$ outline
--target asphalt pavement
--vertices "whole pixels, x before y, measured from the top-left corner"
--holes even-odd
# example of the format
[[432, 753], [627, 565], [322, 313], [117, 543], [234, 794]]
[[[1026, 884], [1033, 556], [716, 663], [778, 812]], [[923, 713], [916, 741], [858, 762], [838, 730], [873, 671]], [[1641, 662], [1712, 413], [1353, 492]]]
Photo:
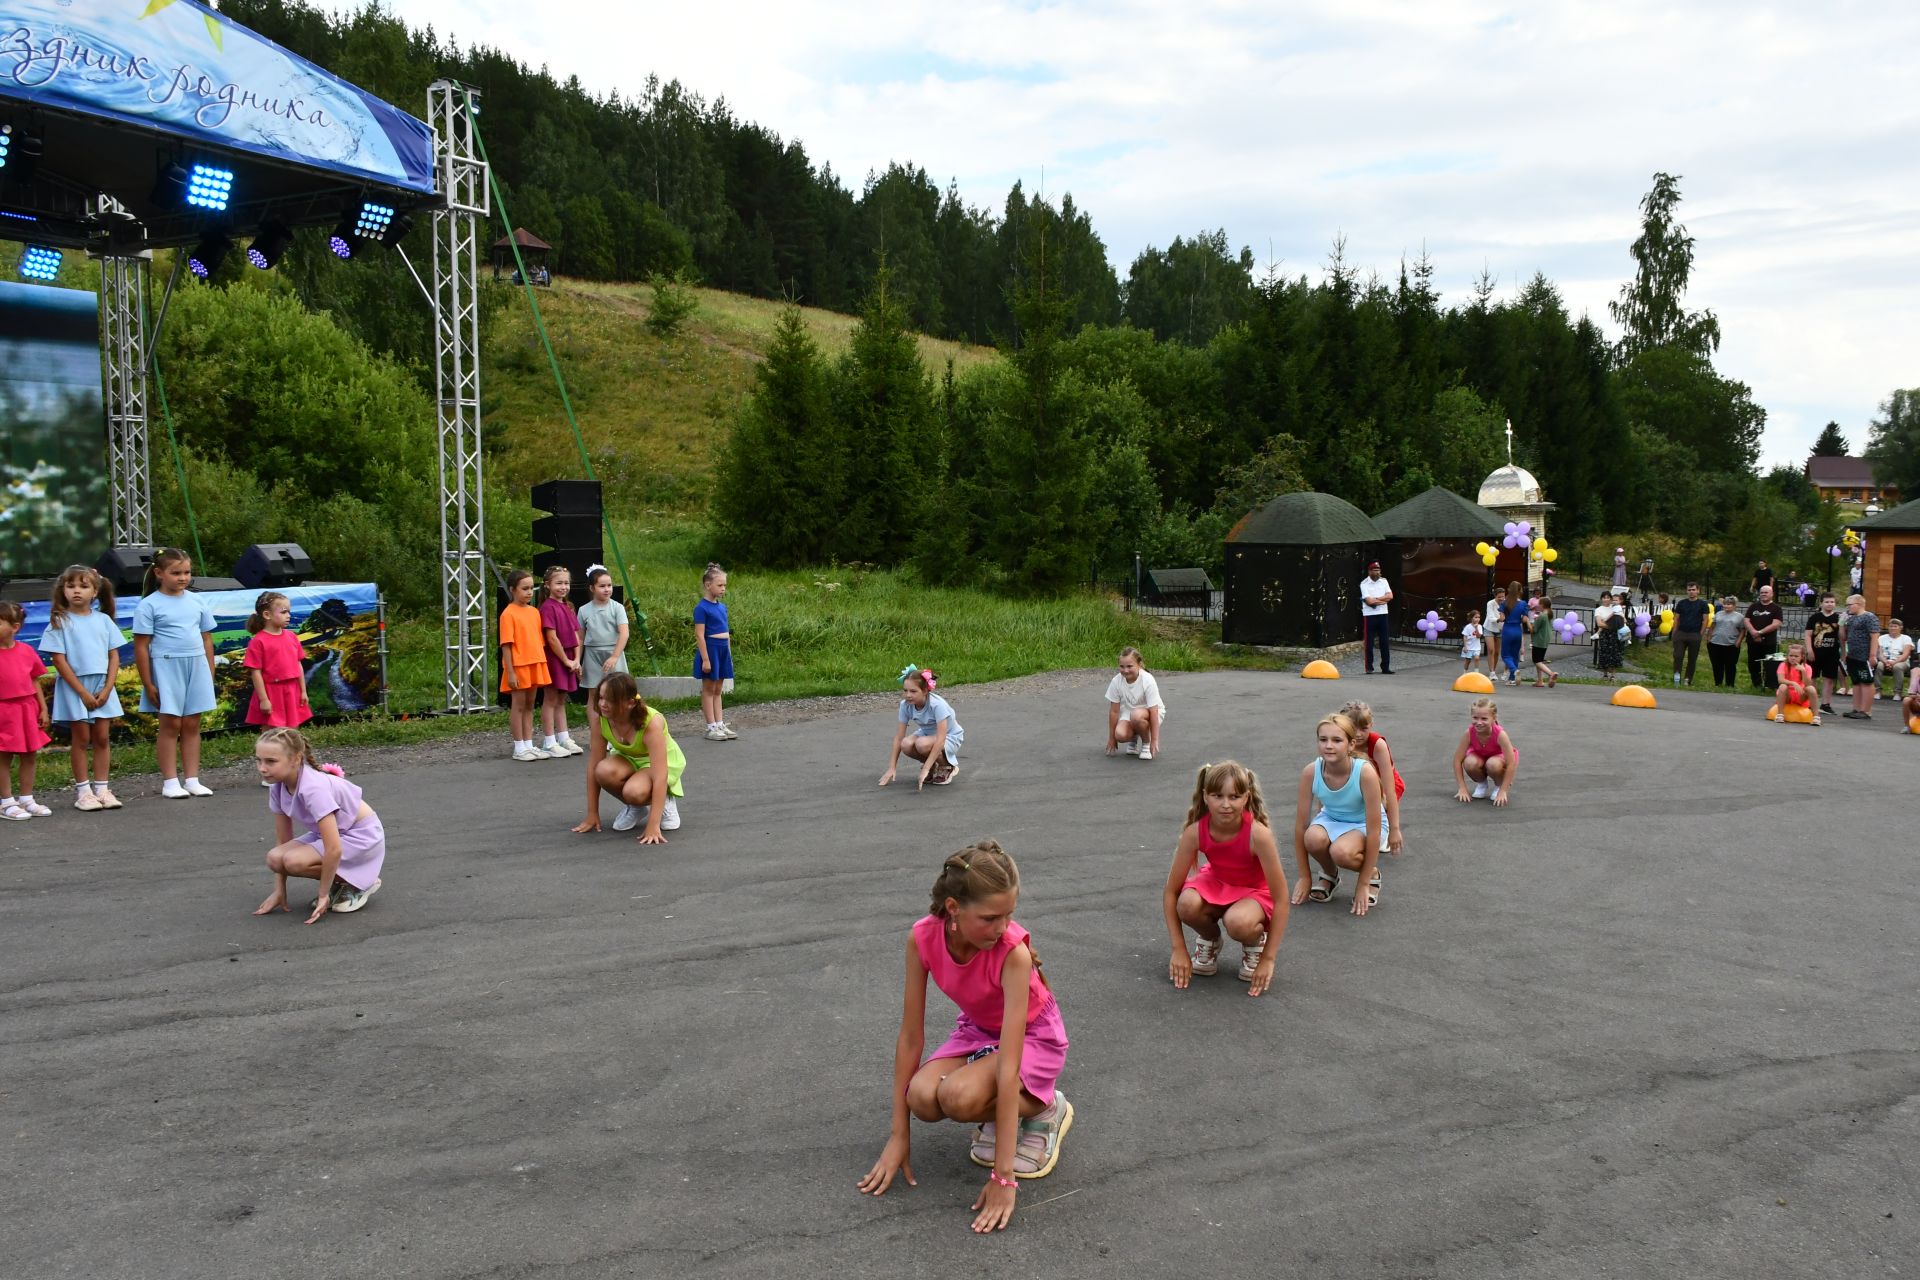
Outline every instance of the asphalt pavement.
[[[352, 766], [391, 836], [384, 890], [357, 916], [251, 918], [270, 886], [263, 793], [228, 775], [215, 797], [4, 825], [0, 840], [0, 1274], [13, 1278], [907, 1276], [1846, 1277], [1909, 1274], [1920, 1261], [1920, 1033], [1912, 856], [1920, 742], [1885, 725], [1771, 726], [1757, 700], [1657, 692], [1658, 711], [1612, 709], [1599, 686], [1502, 692], [1499, 715], [1522, 752], [1514, 805], [1455, 802], [1449, 764], [1470, 700], [1447, 689], [1456, 661], [1328, 683], [1269, 673], [1162, 674], [1171, 713], [1160, 759], [1104, 758], [1104, 674], [948, 694], [968, 734], [960, 781], [942, 790], [875, 787], [892, 724], [885, 710], [774, 724], [743, 711], [739, 742], [712, 745], [688, 730], [684, 825], [664, 848], [568, 832], [583, 803], [578, 761], [530, 765], [391, 751]], [[945, 854], [980, 835], [998, 836], [1023, 868], [1020, 921], [1032, 930], [1073, 1042], [1062, 1085], [1079, 1112], [1055, 1174], [1023, 1185], [1013, 1227], [992, 1239], [970, 1235], [968, 1205], [984, 1183], [959, 1125], [914, 1126], [915, 1186], [864, 1199], [854, 1185], [884, 1143], [904, 939]], [[1362, 920], [1337, 901], [1295, 909], [1271, 993], [1249, 1000], [1230, 946], [1219, 977], [1171, 988], [1159, 895], [1199, 762], [1233, 756], [1259, 770], [1284, 841], [1317, 715], [1353, 695], [1370, 698], [1406, 779], [1407, 854], [1386, 867], [1383, 903]], [[928, 1043], [950, 1026], [951, 1006], [933, 996]]]

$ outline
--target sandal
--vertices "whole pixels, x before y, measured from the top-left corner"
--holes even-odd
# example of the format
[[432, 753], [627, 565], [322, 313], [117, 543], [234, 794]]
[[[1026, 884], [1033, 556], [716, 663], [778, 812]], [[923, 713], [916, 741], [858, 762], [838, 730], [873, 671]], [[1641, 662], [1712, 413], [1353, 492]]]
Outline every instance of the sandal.
[[26, 821], [31, 819], [33, 815], [17, 802], [10, 802], [0, 809], [0, 819], [11, 821]]
[[931, 785], [942, 786], [949, 785], [959, 773], [959, 766], [942, 763], [936, 766], [928, 780]]
[[1329, 900], [1338, 883], [1337, 875], [1328, 873], [1323, 870], [1316, 873], [1308, 893], [1309, 901], [1324, 902]]
[[975, 1128], [969, 1154], [970, 1160], [976, 1165], [989, 1168], [993, 1168], [997, 1146], [997, 1131], [996, 1122], [988, 1121]]
[[1377, 867], [1367, 886], [1367, 905], [1369, 909], [1377, 906], [1381, 895], [1381, 877]]
[[[1074, 1116], [1073, 1105], [1057, 1092], [1054, 1103], [1039, 1116], [1023, 1119], [1020, 1124], [1020, 1136], [1015, 1155], [1015, 1178], [1020, 1179], [1035, 1179], [1044, 1177], [1052, 1172], [1059, 1158], [1062, 1138], [1071, 1126]], [[1041, 1118], [1051, 1112], [1056, 1113], [1056, 1118], [1050, 1121]]]

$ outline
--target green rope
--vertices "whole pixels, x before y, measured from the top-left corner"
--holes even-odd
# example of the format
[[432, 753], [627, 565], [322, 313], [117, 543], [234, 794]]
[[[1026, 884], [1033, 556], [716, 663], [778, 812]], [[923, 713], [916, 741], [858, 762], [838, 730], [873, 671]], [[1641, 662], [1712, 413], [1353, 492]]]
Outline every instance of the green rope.
[[[158, 367], [156, 334], [151, 368], [165, 425], [175, 473], [182, 496], [193, 544], [195, 564], [202, 566], [202, 572], [206, 572], [206, 562], [200, 541], [195, 512], [180, 450], [164, 387], [164, 382]], [[145, 300], [143, 296], [142, 300], [143, 318], [145, 311]]]
[[[477, 122], [477, 114], [469, 94], [466, 99], [474, 136], [482, 161], [488, 165], [489, 183], [502, 220], [508, 230], [508, 240], [539, 337], [548, 360], [583, 468], [589, 480], [597, 480], [557, 357], [549, 336], [519, 245], [512, 235], [513, 226], [503, 193], [492, 168]], [[602, 506], [601, 519], [629, 604], [637, 621], [647, 658], [656, 676], [662, 674], [645, 613], [634, 601], [634, 591], [613, 525]]]

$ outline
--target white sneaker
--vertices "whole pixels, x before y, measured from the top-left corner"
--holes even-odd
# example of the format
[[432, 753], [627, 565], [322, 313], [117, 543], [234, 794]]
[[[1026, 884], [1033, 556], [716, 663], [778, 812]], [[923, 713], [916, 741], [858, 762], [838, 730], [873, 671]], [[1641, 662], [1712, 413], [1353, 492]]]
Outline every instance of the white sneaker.
[[728, 723], [723, 721], [720, 726], [724, 737], [728, 740], [736, 740], [739, 736], [733, 727]]
[[522, 762], [547, 760], [552, 758], [547, 752], [536, 747], [516, 748], [511, 759]]
[[1126, 754], [1130, 755], [1137, 755], [1140, 750], [1140, 743], [1136, 740], [1130, 739], [1124, 744], [1123, 749]]
[[709, 741], [721, 742], [727, 740], [727, 735], [723, 727], [716, 726], [709, 726], [704, 733], [704, 738]]
[[173, 799], [184, 798], [189, 798], [189, 793], [177, 778], [169, 778], [164, 782], [161, 794], [163, 798]]
[[1256, 944], [1243, 947], [1243, 959], [1237, 975], [1240, 980], [1251, 982], [1264, 951], [1268, 935], [1264, 930]]
[[1484, 781], [1477, 782], [1471, 794], [1473, 799], [1484, 799], [1490, 794], [1488, 783]]
[[647, 816], [650, 806], [635, 806], [623, 803], [621, 810], [612, 823], [613, 830], [623, 832], [632, 830]]
[[341, 882], [337, 883], [329, 912], [338, 913], [353, 913], [364, 907], [369, 899], [381, 887], [382, 881], [377, 878], [372, 885], [363, 890], [354, 888]]
[[99, 811], [104, 807], [94, 795], [91, 788], [82, 787], [79, 792], [73, 806], [76, 810], [85, 811]]
[[1151, 747], [1146, 745], [1142, 745], [1138, 753], [1139, 759], [1143, 761], [1150, 761], [1154, 758]]
[[568, 736], [559, 739], [558, 745], [564, 748], [569, 756], [583, 754], [585, 749]]
[[195, 797], [202, 797], [214, 795], [213, 790], [196, 780], [188, 780], [184, 785], [184, 790], [187, 795]]
[[573, 753], [569, 751], [565, 744], [557, 742], [551, 747], [542, 749], [548, 758], [561, 759], [568, 759]]
[[675, 798], [669, 797], [664, 804], [661, 817], [661, 831], [668, 831], [677, 830], [682, 823], [679, 815]]
[[1218, 973], [1218, 959], [1222, 943], [1220, 939], [1209, 940], [1202, 937], [1197, 939], [1192, 955], [1192, 972], [1198, 976], [1212, 976]]

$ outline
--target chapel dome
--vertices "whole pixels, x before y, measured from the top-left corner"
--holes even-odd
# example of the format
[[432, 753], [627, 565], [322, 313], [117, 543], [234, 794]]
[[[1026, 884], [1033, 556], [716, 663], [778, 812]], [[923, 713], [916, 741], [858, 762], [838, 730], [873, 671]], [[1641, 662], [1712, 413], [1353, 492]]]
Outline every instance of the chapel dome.
[[1543, 489], [1539, 482], [1529, 471], [1514, 464], [1509, 464], [1492, 472], [1481, 485], [1477, 501], [1482, 507], [1497, 508], [1521, 505], [1542, 504], [1544, 500]]

